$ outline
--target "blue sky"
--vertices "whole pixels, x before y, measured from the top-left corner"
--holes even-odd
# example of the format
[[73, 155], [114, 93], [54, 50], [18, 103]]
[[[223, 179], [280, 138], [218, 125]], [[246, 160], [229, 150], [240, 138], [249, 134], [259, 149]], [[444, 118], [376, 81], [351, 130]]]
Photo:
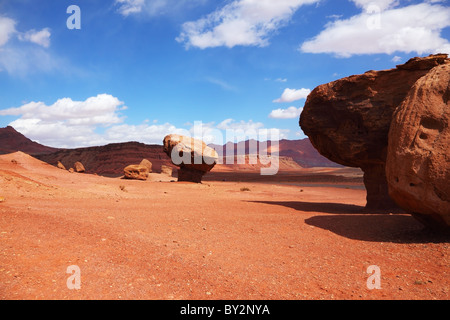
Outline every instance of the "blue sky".
[[[161, 144], [165, 134], [192, 130], [195, 121], [202, 121], [204, 128], [221, 130], [234, 129], [279, 129], [282, 138], [300, 139], [305, 137], [298, 125], [299, 115], [309, 92], [317, 86], [343, 77], [371, 70], [389, 69], [414, 57], [441, 52], [450, 54], [450, 10], [448, 1], [378, 0], [229, 0], [223, 1], [201, 0], [0, 0], [0, 127], [11, 125], [33, 140], [55, 147], [80, 147], [130, 141]], [[71, 4], [80, 7], [81, 29], [68, 29], [67, 22], [74, 12], [66, 13]]]

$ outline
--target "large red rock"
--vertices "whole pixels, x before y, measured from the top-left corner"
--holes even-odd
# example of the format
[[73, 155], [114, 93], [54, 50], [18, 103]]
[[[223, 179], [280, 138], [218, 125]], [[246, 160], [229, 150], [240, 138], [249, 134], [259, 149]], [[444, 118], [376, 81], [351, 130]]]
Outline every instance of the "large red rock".
[[125, 168], [124, 169], [124, 177], [125, 179], [138, 180], [142, 180], [144, 181], [148, 179], [150, 173], [148, 167], [143, 165], [130, 165]]
[[74, 164], [75, 170], [76, 172], [80, 173], [84, 173], [86, 171], [84, 166], [81, 162], [77, 162]]
[[140, 166], [143, 166], [147, 168], [149, 173], [152, 173], [152, 169], [153, 165], [152, 164], [149, 160], [145, 159], [143, 159], [140, 164]]
[[447, 63], [434, 68], [425, 76], [418, 80], [406, 98], [396, 111], [390, 129], [386, 172], [390, 195], [398, 204], [427, 225], [440, 228], [450, 228], [450, 60]]
[[394, 69], [381, 71], [369, 71], [364, 74], [352, 76], [317, 87], [308, 97], [300, 121], [300, 125], [305, 134], [310, 138], [312, 144], [322, 155], [335, 162], [349, 167], [360, 167], [364, 172], [364, 181], [367, 191], [367, 208], [374, 209], [382, 209], [391, 208], [396, 206], [389, 195], [385, 171], [389, 130], [394, 111], [403, 101], [416, 81], [426, 75], [431, 69], [448, 61], [447, 55], [434, 55], [424, 58], [415, 58]]
[[218, 153], [212, 148], [207, 146], [203, 141], [189, 137], [173, 134], [165, 137], [163, 141], [164, 147], [164, 152], [170, 157], [173, 164], [179, 167], [178, 174], [178, 181], [183, 181], [201, 183], [203, 176], [214, 168], [218, 160]]

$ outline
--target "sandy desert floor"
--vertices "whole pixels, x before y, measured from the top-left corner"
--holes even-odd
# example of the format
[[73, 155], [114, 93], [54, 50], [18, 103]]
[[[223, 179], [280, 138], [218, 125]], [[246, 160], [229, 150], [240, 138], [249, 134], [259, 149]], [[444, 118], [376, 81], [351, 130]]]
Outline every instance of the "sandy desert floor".
[[[277, 300], [348, 299], [449, 299], [449, 237], [432, 233], [407, 214], [377, 214], [363, 211], [365, 191], [358, 187], [336, 183], [334, 188], [323, 181], [317, 186], [288, 184], [264, 183], [260, 181], [206, 181], [202, 184], [170, 182], [171, 178], [152, 173], [151, 181], [133, 181], [66, 172], [38, 161], [22, 153], [0, 156], [0, 299], [100, 299]], [[67, 267], [77, 265], [81, 273], [81, 290], [69, 290]], [[381, 270], [381, 289], [368, 290], [368, 269], [373, 264]]]

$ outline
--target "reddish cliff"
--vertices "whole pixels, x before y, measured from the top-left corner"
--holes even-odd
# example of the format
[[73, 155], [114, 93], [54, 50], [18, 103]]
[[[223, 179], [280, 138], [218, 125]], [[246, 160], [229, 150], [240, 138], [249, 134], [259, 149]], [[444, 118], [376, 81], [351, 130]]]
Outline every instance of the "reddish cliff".
[[58, 150], [57, 148], [53, 148], [42, 145], [29, 139], [22, 134], [18, 132], [11, 126], [7, 126], [6, 128], [0, 128], [0, 154], [7, 154], [19, 151], [32, 155], [39, 154], [50, 153], [54, 152]]

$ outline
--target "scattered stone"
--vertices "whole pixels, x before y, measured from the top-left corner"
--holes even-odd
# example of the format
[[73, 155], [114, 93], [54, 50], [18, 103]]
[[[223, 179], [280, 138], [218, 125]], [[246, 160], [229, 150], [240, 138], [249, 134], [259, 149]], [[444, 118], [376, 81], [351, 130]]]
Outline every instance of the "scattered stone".
[[149, 170], [147, 166], [137, 165], [128, 165], [124, 170], [124, 175], [125, 179], [142, 180], [144, 181], [148, 179], [149, 175]]
[[152, 164], [149, 160], [145, 159], [143, 159], [140, 164], [140, 166], [143, 166], [148, 168], [148, 172], [151, 173], [152, 173]]
[[81, 162], [77, 162], [74, 164], [75, 170], [78, 173], [83, 173], [85, 172], [85, 168]]
[[201, 183], [202, 177], [213, 169], [218, 160], [218, 154], [214, 149], [207, 146], [203, 141], [180, 135], [173, 134], [165, 137], [163, 142], [164, 144], [164, 152], [170, 157], [173, 164], [179, 167], [178, 172], [178, 181], [184, 181], [197, 183]]
[[418, 80], [394, 115], [390, 129], [386, 172], [390, 196], [403, 208], [425, 224], [434, 228], [446, 228], [450, 230], [450, 109], [450, 59], [446, 64], [440, 65], [431, 70], [427, 75]]
[[0, 197], [0, 203], [2, 203], [6, 201], [4, 197]]
[[57, 166], [59, 169], [66, 170], [65, 166], [59, 161], [57, 162]]
[[67, 171], [70, 173], [74, 173], [76, 171], [72, 168], [71, 168]]
[[162, 165], [161, 168], [161, 174], [163, 174], [171, 177], [173, 173], [173, 171], [172, 167], [166, 166], [167, 165]]

